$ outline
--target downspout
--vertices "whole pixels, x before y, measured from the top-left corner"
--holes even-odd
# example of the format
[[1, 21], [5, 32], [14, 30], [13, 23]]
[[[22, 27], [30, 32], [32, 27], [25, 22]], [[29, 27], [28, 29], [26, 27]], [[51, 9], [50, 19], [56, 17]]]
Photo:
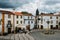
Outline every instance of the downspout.
[[13, 15], [13, 29], [15, 34], [15, 29], [14, 25], [15, 25], [14, 14]]
[[4, 13], [2, 13], [2, 36], [4, 33]]

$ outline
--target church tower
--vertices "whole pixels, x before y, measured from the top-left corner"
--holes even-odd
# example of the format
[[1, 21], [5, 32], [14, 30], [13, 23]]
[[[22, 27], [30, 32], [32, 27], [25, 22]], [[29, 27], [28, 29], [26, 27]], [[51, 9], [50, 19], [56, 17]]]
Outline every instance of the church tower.
[[39, 10], [37, 9], [36, 11], [35, 22], [34, 28], [37, 29], [38, 27], [38, 22], [39, 14]]
[[39, 14], [39, 10], [37, 8], [36, 12], [36, 16], [40, 15]]

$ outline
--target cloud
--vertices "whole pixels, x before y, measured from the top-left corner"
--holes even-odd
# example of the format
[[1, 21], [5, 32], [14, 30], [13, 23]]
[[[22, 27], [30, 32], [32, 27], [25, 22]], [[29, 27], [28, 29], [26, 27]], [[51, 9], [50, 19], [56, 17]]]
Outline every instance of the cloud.
[[22, 6], [24, 4], [26, 4], [34, 0], [27, 1], [29, 0], [0, 0], [0, 8], [17, 8], [15, 7]]
[[[0, 4], [1, 6], [0, 7], [4, 7], [9, 8], [11, 7], [17, 9], [14, 11], [26, 11], [32, 13], [34, 16], [35, 14], [35, 12], [38, 7], [40, 13], [41, 12], [47, 12], [45, 13], [54, 12], [59, 12], [60, 10], [60, 0], [7, 0], [9, 1], [5, 0], [5, 1], [0, 0]], [[4, 4], [5, 4], [5, 5], [4, 6]]]
[[25, 4], [21, 7], [19, 7], [15, 10], [20, 11], [27, 11], [34, 14], [32, 15], [35, 15], [35, 12], [37, 8], [38, 8], [40, 12], [55, 12], [56, 10], [55, 9], [57, 8], [57, 4], [55, 5], [50, 5], [44, 4], [48, 1], [46, 0], [36, 0], [27, 4]]
[[[16, 7], [16, 11], [26, 11], [32, 13], [34, 16], [36, 12], [35, 12], [38, 7], [38, 10], [41, 6], [41, 9], [44, 5], [41, 4], [45, 3], [41, 0], [35, 0], [27, 4], [25, 4], [17, 8]], [[40, 3], [40, 1], [41, 1], [41, 2]]]
[[46, 0], [44, 4], [47, 5], [54, 5], [58, 3], [60, 3], [60, 0]]

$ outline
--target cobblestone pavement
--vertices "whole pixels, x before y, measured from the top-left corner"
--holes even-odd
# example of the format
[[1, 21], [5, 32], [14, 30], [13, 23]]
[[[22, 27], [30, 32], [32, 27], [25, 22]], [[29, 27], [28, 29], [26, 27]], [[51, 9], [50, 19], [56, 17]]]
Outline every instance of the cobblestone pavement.
[[56, 30], [54, 30], [55, 32], [55, 34], [45, 34], [38, 30], [39, 31], [35, 30], [37, 31], [34, 30], [34, 31], [29, 34], [34, 37], [35, 40], [60, 40], [60, 31]]
[[18, 33], [16, 34], [9, 34], [5, 36], [0, 36], [0, 40], [34, 40], [34, 38], [28, 34], [21, 33], [23, 34]]
[[54, 30], [55, 32], [55, 34], [53, 34], [47, 35], [41, 32], [45, 30], [32, 30], [31, 32], [26, 34], [22, 33], [13, 34], [9, 34], [5, 36], [0, 36], [0, 40], [60, 40], [60, 30]]

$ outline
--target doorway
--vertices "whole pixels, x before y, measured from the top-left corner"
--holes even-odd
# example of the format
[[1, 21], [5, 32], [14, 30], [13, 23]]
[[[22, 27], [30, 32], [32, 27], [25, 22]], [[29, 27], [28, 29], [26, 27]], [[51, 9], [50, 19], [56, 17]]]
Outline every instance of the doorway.
[[58, 25], [56, 25], [56, 29], [58, 29]]
[[50, 29], [53, 29], [53, 25], [52, 26], [51, 24]]
[[41, 29], [43, 29], [43, 25], [41, 25]]
[[10, 20], [9, 20], [7, 25], [8, 31], [8, 33], [11, 33], [11, 29], [12, 25]]
[[30, 25], [28, 25], [27, 24], [26, 29], [30, 31]]

